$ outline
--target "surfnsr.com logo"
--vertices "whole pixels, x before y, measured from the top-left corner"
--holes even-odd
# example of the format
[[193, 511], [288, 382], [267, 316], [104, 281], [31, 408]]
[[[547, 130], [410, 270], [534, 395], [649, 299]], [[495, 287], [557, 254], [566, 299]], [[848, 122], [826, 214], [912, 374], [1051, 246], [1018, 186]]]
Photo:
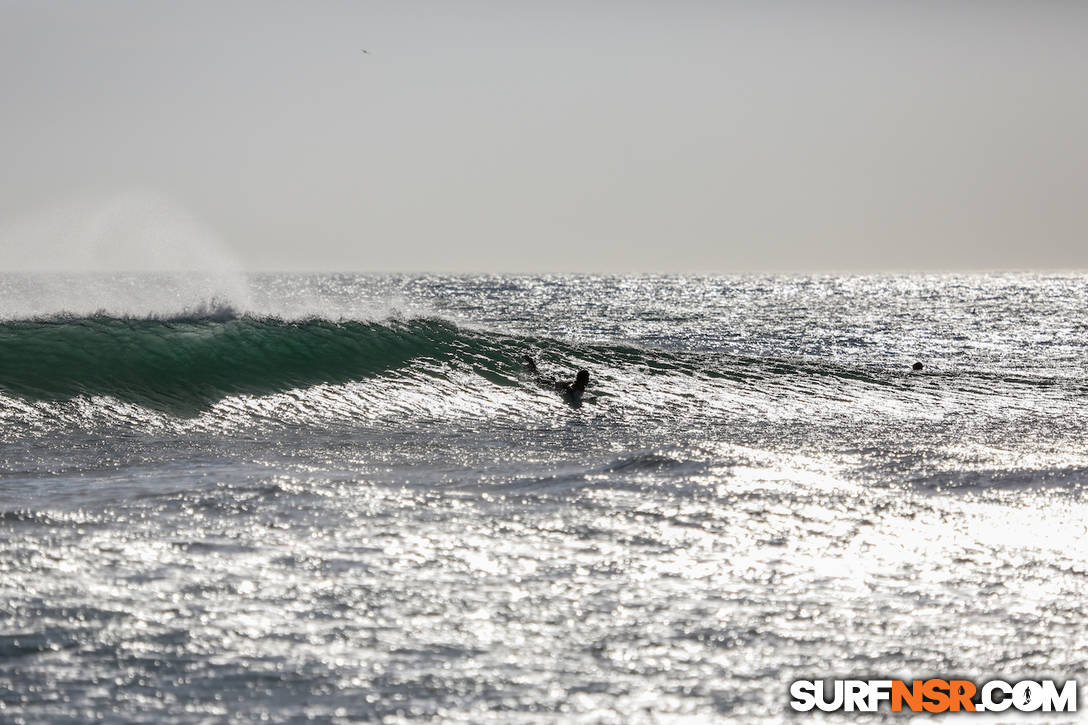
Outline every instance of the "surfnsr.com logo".
[[1077, 712], [1077, 683], [1073, 679], [1060, 683], [1054, 680], [1023, 680], [1012, 683], [994, 679], [980, 684], [967, 680], [949, 680], [933, 678], [925, 680], [797, 680], [790, 685], [791, 709], [804, 713], [816, 709], [821, 711], [874, 712], [886, 703], [893, 712], [937, 713], [952, 712], [1002, 712], [1010, 709], [1021, 712]]

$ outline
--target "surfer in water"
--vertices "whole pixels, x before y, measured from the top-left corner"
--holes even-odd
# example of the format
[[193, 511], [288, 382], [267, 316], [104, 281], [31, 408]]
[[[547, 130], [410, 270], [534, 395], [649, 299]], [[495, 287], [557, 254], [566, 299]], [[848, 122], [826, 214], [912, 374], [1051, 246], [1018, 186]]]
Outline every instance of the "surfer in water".
[[573, 382], [566, 382], [547, 377], [541, 375], [533, 358], [528, 355], [523, 355], [522, 359], [527, 372], [535, 376], [534, 380], [539, 385], [546, 388], [555, 390], [563, 394], [569, 402], [577, 404], [581, 402], [590, 378], [589, 372], [584, 369], [579, 370]]

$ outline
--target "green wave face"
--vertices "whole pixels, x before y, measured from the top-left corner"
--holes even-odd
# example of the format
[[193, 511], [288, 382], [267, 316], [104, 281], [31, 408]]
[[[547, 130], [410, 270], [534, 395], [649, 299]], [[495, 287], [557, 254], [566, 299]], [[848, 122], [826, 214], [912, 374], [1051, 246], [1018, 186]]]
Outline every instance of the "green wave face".
[[499, 378], [511, 363], [506, 350], [511, 344], [463, 331], [448, 322], [421, 319], [398, 322], [336, 322], [324, 320], [289, 321], [257, 318], [170, 320], [101, 317], [11, 321], [0, 323], [0, 390], [29, 400], [54, 401], [83, 396], [103, 395], [173, 413], [193, 414], [230, 395], [271, 393], [323, 383], [335, 384], [372, 377], [424, 360], [439, 362], [466, 356]]

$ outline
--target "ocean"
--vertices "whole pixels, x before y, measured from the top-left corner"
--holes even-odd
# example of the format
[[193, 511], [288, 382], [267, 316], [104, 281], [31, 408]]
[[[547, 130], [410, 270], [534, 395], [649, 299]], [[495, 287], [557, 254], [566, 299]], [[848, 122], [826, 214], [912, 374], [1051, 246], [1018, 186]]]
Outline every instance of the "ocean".
[[[0, 277], [0, 721], [15, 723], [389, 722], [544, 723], [776, 722], [791, 719], [789, 683], [798, 679], [849, 677], [1083, 678], [1088, 666], [1088, 381], [1088, 275], [997, 274], [876, 276], [250, 276], [220, 282], [148, 275]], [[532, 355], [544, 377], [565, 381], [588, 369], [591, 381], [580, 404], [534, 379], [523, 357]], [[868, 721], [905, 719], [885, 710]]]

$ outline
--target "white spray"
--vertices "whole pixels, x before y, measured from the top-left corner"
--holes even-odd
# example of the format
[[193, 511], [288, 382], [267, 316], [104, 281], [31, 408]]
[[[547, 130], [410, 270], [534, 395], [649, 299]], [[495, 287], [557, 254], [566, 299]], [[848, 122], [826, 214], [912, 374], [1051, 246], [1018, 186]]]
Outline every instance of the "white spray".
[[238, 260], [218, 236], [167, 196], [147, 191], [130, 191], [97, 197], [76, 199], [29, 214], [0, 228], [0, 304], [0, 318], [8, 319], [61, 314], [85, 315], [99, 312], [117, 315], [144, 316], [169, 316], [183, 314], [229, 314], [250, 309], [250, 292]]

